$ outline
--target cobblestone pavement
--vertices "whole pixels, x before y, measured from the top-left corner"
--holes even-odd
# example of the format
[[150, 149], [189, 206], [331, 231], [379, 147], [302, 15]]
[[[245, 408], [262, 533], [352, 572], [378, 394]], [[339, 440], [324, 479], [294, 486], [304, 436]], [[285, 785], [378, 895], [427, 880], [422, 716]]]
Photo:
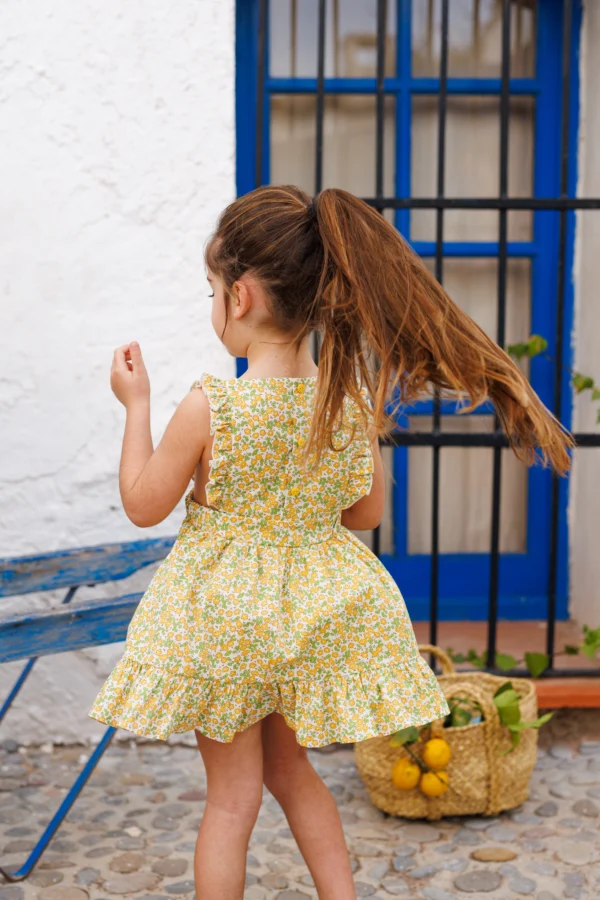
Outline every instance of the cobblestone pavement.
[[[540, 736], [540, 750], [529, 799], [516, 809], [495, 818], [459, 817], [433, 823], [388, 817], [373, 807], [355, 768], [351, 744], [308, 752], [312, 761], [338, 802], [353, 863], [358, 897], [448, 900], [470, 896], [506, 900], [528, 896], [543, 900], [600, 897], [600, 731], [585, 738], [568, 715]], [[34, 873], [19, 885], [0, 884], [0, 900], [108, 900], [116, 896], [141, 900], [186, 900], [193, 897], [192, 853], [205, 799], [205, 778], [200, 755], [193, 747], [160, 742], [153, 744], [113, 744]], [[10, 869], [21, 864], [86, 757], [84, 747], [20, 748], [12, 739], [0, 744], [0, 840], [2, 865]], [[265, 789], [262, 809], [251, 840], [247, 863], [246, 900], [300, 900], [317, 897], [312, 881], [277, 802]]]

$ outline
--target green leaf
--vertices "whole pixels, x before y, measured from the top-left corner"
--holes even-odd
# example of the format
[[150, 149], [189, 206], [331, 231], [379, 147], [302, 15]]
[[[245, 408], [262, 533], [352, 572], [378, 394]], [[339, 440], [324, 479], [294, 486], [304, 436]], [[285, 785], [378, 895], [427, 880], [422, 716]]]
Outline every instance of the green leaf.
[[539, 723], [537, 727], [539, 727], [544, 724], [548, 721], [554, 716], [555, 712], [554, 711], [543, 714], [537, 721]]
[[578, 655], [581, 649], [577, 646], [571, 645], [564, 645], [564, 651], [566, 655], [573, 656]]
[[395, 732], [390, 739], [391, 746], [401, 746], [409, 743], [413, 743], [417, 741], [419, 737], [419, 729], [415, 726], [410, 726]]
[[539, 728], [548, 721], [554, 715], [554, 711], [543, 715], [536, 720], [528, 721], [521, 721], [509, 726], [510, 730], [522, 731], [528, 728]]
[[584, 376], [578, 373], [573, 376], [572, 381], [573, 384], [577, 393], [581, 393], [583, 390], [590, 389], [594, 388], [594, 379], [588, 376]]
[[467, 661], [471, 662], [475, 667], [481, 668], [485, 668], [487, 664], [487, 651], [484, 650], [479, 656], [474, 648], [470, 648], [467, 654]]
[[501, 754], [502, 756], [506, 756], [513, 752], [519, 744], [520, 740], [520, 733], [511, 729], [510, 734], [511, 738], [512, 746], [509, 750]]
[[507, 681], [500, 685], [494, 694], [494, 699], [507, 691], [513, 690], [513, 686], [511, 681], [507, 679]]
[[584, 625], [583, 629], [585, 637], [581, 649], [590, 659], [593, 659], [600, 645], [600, 628], [590, 629], [589, 626]]
[[523, 357], [528, 355], [529, 351], [529, 347], [528, 343], [521, 342], [507, 346], [507, 353], [512, 356], [519, 360]]
[[517, 663], [517, 659], [513, 656], [508, 654], [496, 653], [495, 658], [495, 665], [499, 668], [503, 670], [510, 670], [514, 668]]
[[511, 688], [503, 691], [493, 698], [499, 713], [500, 722], [505, 725], [513, 725], [519, 722], [521, 718], [521, 714], [519, 704], [519, 695]]
[[513, 689], [509, 689], [504, 691], [495, 697], [495, 701], [498, 708], [503, 708], [509, 706], [513, 704], [518, 703], [519, 697], [518, 693]]
[[600, 389], [596, 387], [594, 387], [592, 391], [591, 400], [596, 401], [600, 400]]
[[546, 350], [548, 346], [547, 340], [540, 335], [534, 334], [529, 339], [527, 344], [528, 354], [531, 357], [538, 355]]
[[471, 712], [463, 707], [458, 706], [453, 709], [451, 721], [453, 727], [464, 727], [470, 723], [472, 718]]
[[598, 409], [597, 414], [596, 424], [600, 424], [600, 409]]
[[543, 653], [526, 652], [524, 656], [526, 665], [532, 677], [538, 677], [548, 666], [550, 661], [547, 654]]
[[501, 709], [499, 709], [501, 723], [507, 726], [511, 726], [517, 724], [521, 721], [521, 712], [518, 704], [512, 704]]

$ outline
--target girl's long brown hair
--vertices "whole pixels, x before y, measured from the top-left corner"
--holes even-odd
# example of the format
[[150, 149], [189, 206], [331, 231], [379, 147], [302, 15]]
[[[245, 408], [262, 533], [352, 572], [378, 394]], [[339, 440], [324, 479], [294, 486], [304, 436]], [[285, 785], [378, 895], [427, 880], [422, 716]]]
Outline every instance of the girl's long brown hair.
[[[224, 210], [205, 254], [208, 267], [221, 277], [227, 290], [246, 273], [252, 274], [267, 291], [275, 324], [288, 333], [295, 347], [314, 329], [321, 333], [316, 403], [307, 452], [313, 447], [318, 460], [324, 447], [333, 447], [346, 394], [356, 400], [365, 419], [372, 421], [380, 436], [396, 428], [393, 415], [399, 404], [406, 405], [437, 387], [443, 396], [449, 393], [469, 401], [460, 411], [468, 412], [490, 399], [516, 455], [529, 464], [538, 460], [563, 475], [569, 468], [573, 438], [545, 406], [512, 360], [472, 319], [456, 305], [395, 228], [364, 201], [341, 189], [324, 189], [314, 199], [298, 188], [290, 185], [261, 187], [239, 198]], [[385, 410], [390, 399], [394, 405], [391, 416]], [[364, 385], [371, 405], [360, 392]]]

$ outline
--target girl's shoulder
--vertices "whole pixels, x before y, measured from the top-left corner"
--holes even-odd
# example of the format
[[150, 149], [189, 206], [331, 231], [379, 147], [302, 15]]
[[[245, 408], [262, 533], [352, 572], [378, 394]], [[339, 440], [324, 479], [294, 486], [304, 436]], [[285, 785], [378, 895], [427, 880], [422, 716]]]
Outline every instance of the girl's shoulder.
[[[298, 398], [308, 396], [307, 391], [312, 395], [312, 391], [316, 388], [317, 376], [292, 377], [278, 376], [255, 378], [245, 378], [241, 376], [236, 376], [228, 378], [220, 377], [208, 372], [203, 372], [200, 378], [193, 382], [190, 389], [203, 388], [208, 397], [215, 400], [224, 399], [232, 393], [245, 396], [256, 394], [271, 396], [292, 395]], [[372, 402], [366, 387], [362, 386], [360, 390], [363, 400], [372, 409]], [[349, 395], [344, 398], [346, 407], [357, 409], [359, 404]]]
[[190, 388], [190, 390], [194, 388], [202, 388], [205, 384], [220, 383], [226, 383], [237, 380], [235, 378], [225, 379], [207, 372], [203, 372], [199, 379], [194, 380]]
[[239, 376], [224, 378], [204, 371], [201, 377], [193, 382], [190, 389], [195, 388], [216, 386], [217, 388], [246, 390], [248, 391], [273, 389], [277, 392], [282, 389], [287, 389], [294, 386], [304, 390], [306, 386], [316, 385], [317, 376], [292, 377], [278, 376], [255, 378], [246, 378]]

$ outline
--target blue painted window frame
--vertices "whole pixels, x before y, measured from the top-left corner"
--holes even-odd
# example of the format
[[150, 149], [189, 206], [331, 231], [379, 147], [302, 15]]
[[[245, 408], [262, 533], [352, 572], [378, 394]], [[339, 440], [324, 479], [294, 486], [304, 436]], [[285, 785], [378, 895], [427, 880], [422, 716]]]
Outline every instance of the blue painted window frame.
[[[533, 196], [552, 197], [560, 194], [561, 84], [563, 0], [538, 0], [535, 77], [510, 79], [511, 95], [535, 97]], [[500, 617], [507, 619], [546, 618], [550, 522], [551, 475], [536, 466], [528, 471], [527, 550], [523, 553], [501, 553], [499, 581]], [[257, 96], [257, 70], [258, 0], [236, 0], [236, 109], [237, 191], [240, 196], [255, 187], [255, 131]], [[528, 258], [531, 262], [531, 332], [545, 335], [549, 342], [548, 355], [554, 355], [559, 217], [558, 212], [533, 212], [533, 240], [508, 243], [508, 258]], [[410, 197], [412, 96], [423, 94], [435, 95], [439, 89], [439, 79], [411, 76], [411, 0], [397, 0], [397, 58], [400, 63], [395, 77], [385, 79], [385, 94], [396, 97], [396, 133], [395, 196]], [[429, 619], [429, 554], [408, 554], [408, 449], [400, 446], [394, 450], [394, 554], [382, 554], [382, 560], [401, 588], [413, 621]], [[490, 553], [439, 554], [439, 620], [487, 620]], [[577, 173], [577, 150], [579, 107], [578, 61], [582, 11], [581, 0], [573, 3], [569, 148], [569, 196], [575, 196]], [[263, 116], [263, 183], [269, 183], [270, 94], [317, 93], [316, 78], [269, 78], [267, 50]], [[557, 619], [568, 619], [568, 481], [560, 481]], [[567, 272], [563, 341], [565, 367], [571, 364], [570, 338], [573, 321], [573, 267], [575, 211], [568, 213]], [[500, 96], [501, 79], [448, 78], [448, 94]], [[530, 378], [535, 389], [549, 409], [553, 404], [553, 362], [540, 356], [531, 361]], [[444, 257], [499, 257], [499, 242], [462, 242], [444, 242]], [[375, 94], [376, 79], [326, 78], [325, 92]], [[562, 381], [564, 425], [571, 428], [572, 404], [569, 375], [565, 368]], [[432, 402], [422, 402], [407, 410], [398, 424], [405, 427], [408, 415], [431, 415]], [[410, 211], [397, 210], [396, 226], [410, 241]], [[435, 256], [435, 242], [415, 241], [411, 244], [421, 256]], [[455, 404], [442, 404], [442, 415], [454, 415]], [[246, 370], [246, 360], [239, 360], [238, 375]], [[471, 415], [490, 414], [486, 405]]]

